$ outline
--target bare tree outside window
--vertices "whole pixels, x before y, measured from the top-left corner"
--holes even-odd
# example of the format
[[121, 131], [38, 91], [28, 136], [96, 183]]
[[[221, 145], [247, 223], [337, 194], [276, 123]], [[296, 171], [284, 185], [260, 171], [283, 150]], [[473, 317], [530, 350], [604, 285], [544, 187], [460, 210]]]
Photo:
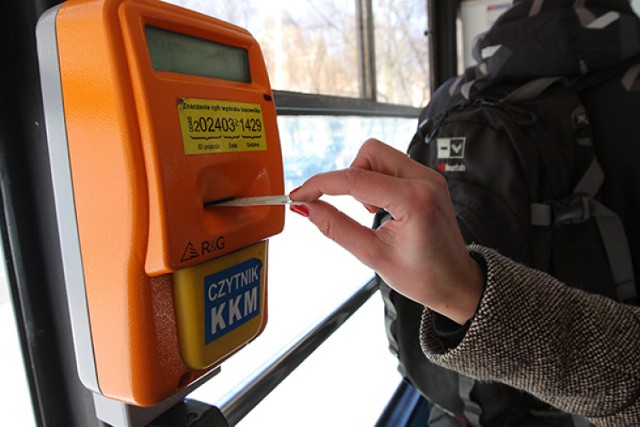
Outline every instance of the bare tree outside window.
[[[243, 2], [230, 2], [226, 0], [171, 0], [171, 2], [238, 25], [249, 30], [260, 43], [271, 80], [273, 89], [318, 94], [351, 97], [358, 97], [360, 92], [359, 83], [355, 1], [335, 0], [247, 0]], [[372, 0], [375, 26], [376, 64], [378, 94], [377, 101], [419, 107], [426, 105], [429, 98], [428, 42], [424, 34], [426, 27], [426, 2], [422, 0]]]
[[377, 101], [382, 102], [422, 107], [426, 105], [430, 99], [428, 42], [425, 33], [427, 26], [426, 2], [421, 0], [373, 0], [373, 9], [375, 28], [376, 65], [377, 87]]

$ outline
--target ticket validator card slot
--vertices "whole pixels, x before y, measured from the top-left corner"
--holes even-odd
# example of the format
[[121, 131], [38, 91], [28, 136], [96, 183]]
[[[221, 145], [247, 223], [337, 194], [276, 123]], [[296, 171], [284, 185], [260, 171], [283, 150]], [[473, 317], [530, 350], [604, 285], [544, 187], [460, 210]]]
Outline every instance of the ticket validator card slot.
[[275, 205], [238, 208], [208, 208], [203, 203], [228, 198], [284, 194], [282, 158], [272, 93], [259, 45], [245, 29], [157, 0], [69, 0], [42, 16], [37, 32], [49, 152], [64, 271], [80, 377], [85, 387], [110, 398], [141, 406], [155, 405], [198, 379], [257, 336], [265, 328], [267, 317], [267, 238], [280, 232], [284, 225], [284, 207]]

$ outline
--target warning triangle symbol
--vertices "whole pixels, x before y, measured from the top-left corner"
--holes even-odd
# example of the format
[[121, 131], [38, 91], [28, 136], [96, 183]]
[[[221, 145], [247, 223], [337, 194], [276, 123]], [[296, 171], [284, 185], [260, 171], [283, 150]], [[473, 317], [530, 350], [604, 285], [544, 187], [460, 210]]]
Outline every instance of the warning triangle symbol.
[[191, 242], [189, 241], [183, 253], [181, 260], [181, 262], [184, 262], [190, 260], [199, 256], [200, 255], [199, 253]]

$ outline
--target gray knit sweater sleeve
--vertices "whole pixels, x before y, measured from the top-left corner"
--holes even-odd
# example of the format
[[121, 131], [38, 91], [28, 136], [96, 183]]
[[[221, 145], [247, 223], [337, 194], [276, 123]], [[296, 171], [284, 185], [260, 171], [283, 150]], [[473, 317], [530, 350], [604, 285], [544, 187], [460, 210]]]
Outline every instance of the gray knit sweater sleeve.
[[640, 426], [640, 308], [621, 304], [609, 299], [570, 288], [546, 274], [522, 266], [486, 248], [471, 244], [469, 250], [484, 257], [487, 268], [487, 285], [476, 314], [463, 340], [455, 347], [447, 351], [432, 327], [431, 312], [427, 308], [423, 314], [420, 336], [423, 352], [433, 362], [479, 379], [502, 382], [524, 390], [565, 411], [587, 417], [595, 424], [601, 426]]

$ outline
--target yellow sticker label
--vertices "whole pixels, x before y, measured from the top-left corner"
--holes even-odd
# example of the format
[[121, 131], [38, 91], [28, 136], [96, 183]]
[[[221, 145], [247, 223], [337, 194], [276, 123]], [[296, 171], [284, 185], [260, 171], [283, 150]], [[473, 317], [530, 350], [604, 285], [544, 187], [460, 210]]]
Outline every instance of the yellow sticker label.
[[185, 155], [253, 151], [262, 151], [267, 149], [263, 117], [260, 105], [247, 103], [189, 98], [182, 98], [178, 104], [178, 112], [184, 147]]

